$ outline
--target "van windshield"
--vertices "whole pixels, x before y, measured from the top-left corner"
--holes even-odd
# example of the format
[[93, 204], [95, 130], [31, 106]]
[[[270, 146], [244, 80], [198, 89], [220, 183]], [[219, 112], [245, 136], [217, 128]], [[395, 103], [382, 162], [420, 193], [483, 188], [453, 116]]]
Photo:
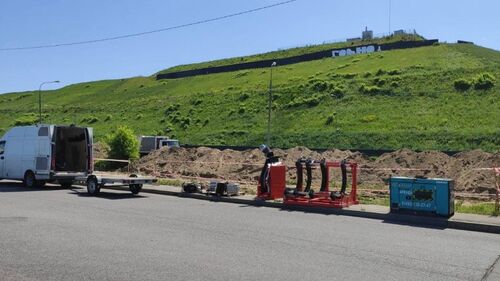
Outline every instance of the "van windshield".
[[87, 151], [88, 147], [88, 140], [85, 128], [73, 127], [56, 127], [54, 136], [55, 140], [55, 171], [80, 172], [86, 172], [88, 167], [88, 155]]

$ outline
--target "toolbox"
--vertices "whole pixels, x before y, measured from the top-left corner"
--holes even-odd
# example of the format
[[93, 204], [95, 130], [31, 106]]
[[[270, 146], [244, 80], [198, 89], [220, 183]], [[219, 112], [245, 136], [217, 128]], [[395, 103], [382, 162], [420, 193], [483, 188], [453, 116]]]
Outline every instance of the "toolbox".
[[424, 178], [402, 177], [390, 177], [390, 206], [391, 212], [404, 211], [411, 211], [417, 214], [434, 214], [449, 217], [454, 214], [454, 181], [450, 179], [436, 178]]

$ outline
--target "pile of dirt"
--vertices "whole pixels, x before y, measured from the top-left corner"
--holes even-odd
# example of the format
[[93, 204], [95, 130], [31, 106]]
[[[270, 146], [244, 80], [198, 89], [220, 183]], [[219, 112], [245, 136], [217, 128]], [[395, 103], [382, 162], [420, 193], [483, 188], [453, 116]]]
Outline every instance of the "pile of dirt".
[[109, 146], [105, 143], [101, 142], [97, 142], [93, 144], [93, 155], [94, 159], [98, 158], [102, 159], [106, 159], [108, 156], [109, 150], [110, 150]]
[[[450, 156], [441, 152], [433, 151], [417, 152], [406, 149], [384, 154], [374, 159], [358, 152], [344, 151], [335, 149], [322, 152], [316, 152], [304, 147], [296, 147], [284, 150], [278, 149], [274, 150], [274, 154], [280, 158], [284, 164], [292, 168], [288, 169], [288, 180], [292, 182], [295, 178], [294, 162], [301, 157], [316, 159], [339, 160], [345, 159], [357, 162], [360, 168], [359, 183], [363, 185], [382, 186], [386, 185], [390, 176], [418, 176], [427, 177], [450, 178], [456, 181], [455, 188], [460, 191], [495, 194], [495, 179], [492, 170], [480, 170], [480, 168], [500, 167], [500, 153], [489, 153], [478, 150], [460, 153]], [[221, 179], [250, 184], [255, 184], [265, 159], [264, 155], [257, 149], [243, 151], [221, 150], [203, 147], [196, 148], [165, 148], [154, 152], [144, 157], [132, 164], [132, 169], [138, 170], [140, 173], [169, 178], [183, 178], [197, 180]], [[319, 176], [317, 170], [313, 176]]]

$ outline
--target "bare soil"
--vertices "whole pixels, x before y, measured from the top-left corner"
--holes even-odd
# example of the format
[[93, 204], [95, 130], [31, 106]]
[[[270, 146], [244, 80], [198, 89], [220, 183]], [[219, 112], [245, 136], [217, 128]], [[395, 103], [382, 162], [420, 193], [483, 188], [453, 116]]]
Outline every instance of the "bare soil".
[[[455, 189], [460, 192], [488, 195], [495, 194], [495, 177], [493, 171], [480, 169], [500, 166], [500, 153], [489, 153], [478, 150], [463, 152], [450, 156], [441, 152], [433, 151], [417, 152], [406, 149], [384, 154], [376, 158], [371, 158], [358, 152], [335, 150], [330, 150], [320, 153], [308, 149], [304, 147], [296, 147], [285, 150], [275, 149], [274, 153], [289, 167], [287, 180], [292, 184], [296, 177], [294, 167], [295, 161], [301, 157], [316, 159], [339, 160], [345, 159], [357, 162], [360, 168], [359, 177], [359, 184], [364, 187], [381, 188], [386, 188], [388, 180], [391, 176], [414, 176], [448, 178], [455, 180]], [[167, 148], [156, 151], [144, 157], [132, 164], [132, 170], [136, 170], [143, 174], [152, 175], [159, 177], [191, 179], [195, 181], [206, 182], [212, 179], [221, 179], [235, 182], [239, 182], [243, 185], [255, 185], [266, 157], [257, 149], [242, 151], [237, 151], [229, 149], [221, 150], [203, 147], [197, 148]], [[319, 172], [315, 171], [313, 177], [319, 181]]]

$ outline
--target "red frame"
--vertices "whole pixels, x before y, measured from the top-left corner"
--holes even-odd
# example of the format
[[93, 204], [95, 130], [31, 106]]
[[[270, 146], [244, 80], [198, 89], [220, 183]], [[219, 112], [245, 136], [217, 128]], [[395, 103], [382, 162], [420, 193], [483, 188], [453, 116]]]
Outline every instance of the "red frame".
[[[359, 204], [359, 202], [357, 199], [357, 163], [354, 162], [346, 163], [346, 168], [349, 168], [351, 171], [351, 191], [348, 195], [342, 193], [340, 198], [330, 198], [331, 191], [329, 189], [329, 172], [331, 168], [341, 168], [341, 162], [337, 161], [325, 161], [326, 169], [326, 179], [327, 177], [326, 189], [325, 191], [315, 192], [312, 198], [301, 196], [284, 196], [284, 205], [293, 205], [317, 207], [324, 207], [339, 208], [350, 207], [348, 206]], [[316, 162], [312, 165], [316, 166], [319, 165], [319, 162]]]

